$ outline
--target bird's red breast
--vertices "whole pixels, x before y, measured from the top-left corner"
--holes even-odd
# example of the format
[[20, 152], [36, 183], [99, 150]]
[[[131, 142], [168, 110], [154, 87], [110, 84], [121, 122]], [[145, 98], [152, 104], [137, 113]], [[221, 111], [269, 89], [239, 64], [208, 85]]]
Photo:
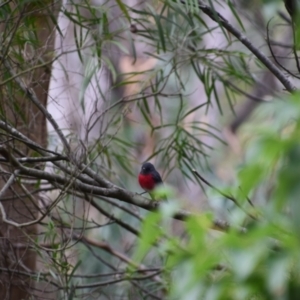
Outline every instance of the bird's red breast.
[[146, 191], [150, 191], [154, 189], [156, 185], [156, 183], [154, 179], [151, 174], [147, 174], [145, 175], [143, 174], [139, 174], [138, 179], [140, 186]]

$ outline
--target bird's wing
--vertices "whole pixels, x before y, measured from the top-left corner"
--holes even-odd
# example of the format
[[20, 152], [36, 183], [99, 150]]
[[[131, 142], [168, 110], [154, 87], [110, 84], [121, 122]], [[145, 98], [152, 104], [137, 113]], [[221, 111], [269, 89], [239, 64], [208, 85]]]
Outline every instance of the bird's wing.
[[154, 180], [156, 184], [162, 184], [163, 183], [162, 179], [160, 175], [156, 170], [152, 175]]

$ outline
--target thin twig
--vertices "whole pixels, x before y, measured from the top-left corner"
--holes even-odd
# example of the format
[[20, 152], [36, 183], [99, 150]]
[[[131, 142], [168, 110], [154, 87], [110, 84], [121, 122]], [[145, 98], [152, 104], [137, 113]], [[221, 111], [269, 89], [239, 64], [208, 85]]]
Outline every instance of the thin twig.
[[[207, 185], [218, 192], [220, 194], [224, 197], [230, 200], [241, 209], [250, 217], [255, 220], [257, 220], [257, 217], [246, 211], [239, 203], [235, 198], [231, 196], [224, 193], [216, 187], [209, 182], [203, 177], [195, 170], [193, 168], [192, 172], [202, 181]], [[247, 196], [247, 200], [249, 199], [251, 205], [253, 206], [253, 204]]]
[[51, 124], [58, 135], [68, 154], [70, 154], [71, 149], [69, 144], [67, 140], [57, 123], [52, 116], [42, 104], [37, 97], [33, 89], [28, 87], [25, 83], [21, 78], [21, 77], [16, 76], [16, 73], [13, 68], [10, 64], [8, 60], [9, 59], [5, 59], [3, 63], [8, 70], [12, 76], [15, 76], [14, 80], [28, 97], [39, 109], [45, 116], [46, 118]]
[[[0, 201], [2, 197], [6, 191], [12, 184], [15, 178], [20, 172], [20, 170], [15, 170], [11, 175], [9, 179], [3, 187], [0, 192]], [[1, 201], [0, 203], [1, 205]]]
[[288, 69], [281, 64], [278, 60], [277, 57], [274, 52], [269, 39], [269, 26], [270, 20], [267, 24], [267, 44], [269, 48], [270, 52], [272, 56], [272, 57], [276, 63], [278, 65], [285, 71], [290, 75], [298, 79], [300, 79], [300, 77], [298, 76], [297, 76]]
[[[276, 77], [283, 85], [286, 89], [288, 91], [292, 93], [296, 90], [296, 88], [282, 71], [268, 58], [265, 54], [252, 44], [250, 40], [243, 34], [233, 26], [219, 13], [213, 9], [209, 6], [204, 4], [202, 1], [198, 1], [198, 5], [201, 10], [213, 20], [225, 28], [233, 35], [253, 53]], [[187, 1], [181, 0], [180, 3], [186, 4]]]
[[140, 232], [127, 223], [124, 222], [118, 218], [114, 216], [114, 214], [109, 213], [105, 210], [99, 205], [90, 197], [89, 198], [87, 194], [85, 194], [85, 196], [88, 200], [87, 201], [101, 213], [110, 219], [114, 221], [122, 227], [124, 228], [135, 235], [139, 236], [140, 234]]

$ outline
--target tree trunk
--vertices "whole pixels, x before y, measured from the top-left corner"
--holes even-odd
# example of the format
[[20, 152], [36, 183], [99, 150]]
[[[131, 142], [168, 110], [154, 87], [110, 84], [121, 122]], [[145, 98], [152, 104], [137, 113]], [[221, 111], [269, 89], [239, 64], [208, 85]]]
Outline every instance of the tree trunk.
[[[53, 22], [56, 18], [59, 7], [58, 2], [50, 1], [23, 1], [8, 2], [8, 4], [1, 4], [0, 12], [1, 18], [0, 29], [1, 35], [0, 52], [0, 118], [43, 147], [47, 147], [47, 134], [45, 117], [22, 90], [12, 74], [16, 72], [28, 88], [32, 88], [41, 103], [46, 107], [47, 98], [51, 67], [51, 57], [53, 50], [55, 26]], [[0, 213], [0, 299], [33, 299], [42, 298], [42, 293], [38, 291], [40, 287], [28, 275], [31, 271], [36, 271], [37, 253], [28, 247], [30, 240], [37, 239], [37, 224], [20, 228], [8, 224]], [[20, 224], [35, 220], [38, 215], [39, 195], [29, 195], [34, 186], [29, 184], [21, 184], [20, 178], [15, 178], [14, 182], [4, 193], [0, 193], [0, 200], [6, 214], [6, 219]], [[16, 157], [33, 156], [35, 151], [28, 148], [26, 144], [13, 138], [3, 131], [0, 131], [0, 145]], [[0, 191], [17, 168], [11, 164], [1, 162], [0, 167]]]

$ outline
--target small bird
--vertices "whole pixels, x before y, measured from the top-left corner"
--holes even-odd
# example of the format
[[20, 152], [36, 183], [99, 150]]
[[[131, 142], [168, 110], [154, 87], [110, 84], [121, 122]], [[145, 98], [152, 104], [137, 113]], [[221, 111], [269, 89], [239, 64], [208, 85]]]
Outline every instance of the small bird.
[[163, 184], [163, 182], [160, 175], [156, 170], [154, 166], [149, 162], [145, 162], [142, 166], [139, 174], [138, 179], [140, 185], [146, 192], [150, 192], [154, 190], [158, 186]]

